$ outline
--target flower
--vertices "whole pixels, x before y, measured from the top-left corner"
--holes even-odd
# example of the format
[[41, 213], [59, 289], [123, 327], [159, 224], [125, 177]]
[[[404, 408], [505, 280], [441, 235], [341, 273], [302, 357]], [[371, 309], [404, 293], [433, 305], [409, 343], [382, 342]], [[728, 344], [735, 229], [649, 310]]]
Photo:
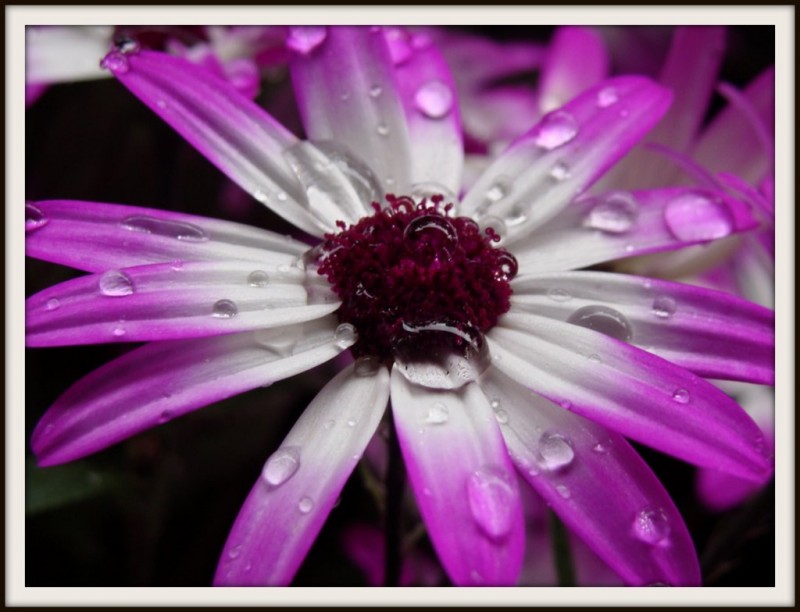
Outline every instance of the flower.
[[691, 538], [671, 498], [622, 435], [689, 462], [760, 482], [771, 474], [770, 459], [758, 442], [758, 428], [738, 405], [700, 376], [770, 383], [773, 376], [773, 312], [728, 295], [667, 281], [576, 269], [625, 256], [707, 242], [754, 226], [748, 208], [736, 199], [690, 186], [578, 197], [661, 118], [670, 103], [670, 92], [644, 77], [619, 77], [604, 81], [543, 118], [496, 159], [470, 191], [458, 199], [463, 156], [457, 101], [447, 66], [430, 41], [409, 39], [406, 54], [389, 45], [381, 28], [311, 27], [290, 30], [291, 74], [308, 139], [302, 142], [224, 80], [179, 58], [147, 50], [115, 49], [102, 61], [115, 77], [255, 198], [323, 243], [310, 250], [298, 240], [239, 224], [128, 206], [53, 200], [26, 204], [27, 254], [93, 273], [44, 290], [27, 301], [27, 342], [30, 347], [122, 341], [147, 342], [77, 382], [51, 408], [35, 429], [31, 444], [42, 466], [74, 460], [211, 402], [296, 374], [350, 349], [357, 358], [320, 391], [266, 464], [231, 530], [215, 576], [215, 585], [288, 585], [383, 416], [388, 400], [411, 484], [437, 554], [455, 585], [514, 584], [521, 570], [525, 535], [517, 473], [546, 500], [573, 531], [628, 584], [698, 585], [701, 578]]

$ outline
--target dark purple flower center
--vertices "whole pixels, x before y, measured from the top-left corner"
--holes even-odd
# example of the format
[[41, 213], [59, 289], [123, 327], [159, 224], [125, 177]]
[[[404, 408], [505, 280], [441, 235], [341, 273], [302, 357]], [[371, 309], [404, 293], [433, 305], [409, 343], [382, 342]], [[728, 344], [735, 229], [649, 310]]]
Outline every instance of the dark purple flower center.
[[353, 324], [358, 333], [358, 341], [352, 348], [356, 357], [371, 356], [388, 363], [397, 358], [407, 361], [426, 358], [443, 350], [454, 350], [463, 353], [481, 348], [483, 336], [509, 308], [510, 281], [517, 272], [517, 262], [509, 252], [493, 245], [501, 239], [491, 228], [483, 230], [470, 218], [448, 216], [453, 204], [443, 205], [443, 196], [437, 195], [418, 203], [409, 197], [388, 195], [386, 209], [373, 202], [374, 214], [349, 227], [339, 221], [340, 233], [326, 235], [323, 243], [310, 252], [307, 264], [318, 267], [318, 273], [326, 277], [343, 303], [337, 314], [341, 322]]

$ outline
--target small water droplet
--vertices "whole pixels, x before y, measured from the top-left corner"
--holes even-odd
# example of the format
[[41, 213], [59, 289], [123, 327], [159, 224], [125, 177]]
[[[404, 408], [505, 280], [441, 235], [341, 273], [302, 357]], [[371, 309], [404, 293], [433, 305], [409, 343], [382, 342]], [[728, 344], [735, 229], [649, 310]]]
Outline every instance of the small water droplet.
[[226, 299], [222, 299], [215, 302], [212, 309], [212, 315], [217, 318], [224, 319], [230, 319], [234, 317], [238, 314], [238, 308], [233, 301]]
[[601, 358], [596, 354], [592, 354], [588, 356], [588, 360], [593, 363], [601, 363]]
[[389, 48], [391, 57], [394, 65], [401, 65], [407, 62], [411, 57], [413, 53], [408, 34], [405, 30], [398, 28], [391, 28], [386, 31], [386, 38]]
[[547, 290], [546, 294], [548, 298], [556, 302], [566, 302], [572, 299], [572, 295], [566, 291], [562, 289], [558, 288], [552, 288]]
[[269, 283], [269, 276], [265, 271], [261, 270], [255, 270], [248, 275], [247, 281], [250, 286], [260, 288], [266, 287]]
[[347, 422], [347, 426], [353, 428], [351, 427], [355, 427], [358, 422], [358, 419], [353, 417], [351, 417]]
[[596, 453], [597, 454], [604, 454], [608, 451], [607, 450], [601, 443], [597, 443], [592, 447], [592, 451]]
[[299, 26], [290, 28], [289, 35], [286, 41], [286, 46], [296, 52], [303, 55], [308, 55], [318, 48], [325, 40], [327, 36], [327, 26]]
[[630, 111], [627, 109], [622, 109], [621, 111], [620, 109], [619, 116], [622, 118], [626, 118], [630, 115]]
[[298, 501], [298, 508], [301, 514], [308, 514], [312, 510], [314, 506], [314, 501], [309, 497], [305, 496]]
[[454, 106], [454, 97], [451, 88], [446, 84], [437, 80], [426, 83], [419, 88], [415, 95], [414, 102], [417, 109], [424, 115], [432, 119], [440, 119], [448, 115]]
[[128, 296], [134, 293], [134, 285], [132, 280], [128, 275], [121, 271], [115, 270], [111, 270], [102, 274], [98, 282], [98, 286], [101, 293], [107, 296], [116, 297]]
[[471, 474], [467, 483], [467, 490], [469, 506], [472, 515], [481, 530], [489, 537], [495, 540], [501, 540], [509, 535], [514, 521], [514, 509], [518, 496], [513, 480], [505, 470], [489, 467], [483, 467]]
[[571, 498], [571, 492], [567, 485], [560, 484], [556, 486], [556, 490], [562, 498], [567, 499]]
[[351, 96], [351, 94], [349, 91], [345, 91], [340, 94], [340, 99], [342, 102], [346, 102], [350, 100]]
[[334, 333], [334, 339], [336, 344], [341, 348], [347, 348], [355, 344], [358, 339], [358, 334], [354, 326], [349, 323], [343, 323], [338, 325]]
[[388, 136], [388, 135], [390, 131], [388, 126], [384, 123], [379, 123], [376, 128], [377, 133], [381, 136]]
[[429, 407], [425, 423], [438, 425], [446, 423], [449, 418], [449, 411], [446, 405], [442, 402], [436, 402]]
[[643, 542], [652, 545], [660, 544], [667, 539], [671, 531], [669, 520], [663, 510], [650, 507], [647, 507], [640, 511], [636, 516], [633, 523], [633, 530], [636, 537]]
[[652, 308], [653, 314], [659, 318], [666, 319], [670, 318], [676, 311], [677, 307], [676, 301], [672, 298], [667, 296], [660, 296], [655, 298]]
[[60, 300], [56, 298], [50, 298], [46, 303], [46, 309], [50, 311], [58, 309], [61, 305]]
[[377, 84], [376, 84], [372, 86], [371, 86], [369, 90], [369, 96], [374, 99], [380, 97], [383, 92], [383, 87]]
[[699, 192], [692, 192], [680, 195], [669, 202], [665, 208], [664, 217], [669, 230], [679, 240], [689, 242], [698, 241], [702, 242], [727, 237], [733, 230], [734, 224], [729, 209], [722, 199]]
[[120, 226], [127, 230], [162, 236], [188, 242], [204, 242], [210, 239], [203, 229], [193, 224], [171, 220], [161, 219], [144, 215], [132, 215], [124, 219], [120, 222]]
[[541, 459], [539, 462], [541, 467], [549, 471], [553, 471], [565, 468], [571, 464], [575, 456], [571, 441], [564, 435], [554, 432], [546, 432], [539, 438], [537, 451]]
[[229, 551], [228, 555], [230, 559], [235, 559], [239, 557], [241, 553], [242, 549], [242, 545], [239, 545], [232, 547]]
[[491, 203], [496, 202], [508, 196], [511, 192], [513, 188], [513, 184], [511, 180], [504, 176], [498, 176], [493, 183], [487, 190], [486, 194], [486, 199]]
[[113, 42], [115, 50], [125, 54], [134, 54], [139, 52], [141, 48], [139, 42], [135, 38], [125, 35], [119, 35], [115, 37]]
[[571, 177], [571, 173], [568, 165], [564, 162], [560, 161], [553, 166], [550, 171], [550, 176], [558, 181], [563, 181]]
[[507, 412], [500, 408], [494, 410], [495, 417], [498, 423], [503, 424], [507, 424], [509, 421], [509, 416]]
[[498, 398], [493, 398], [490, 402], [490, 407], [495, 411], [501, 408], [502, 403], [501, 402]]
[[606, 108], [615, 104], [618, 102], [619, 98], [617, 90], [613, 87], [609, 86], [600, 90], [597, 95], [597, 106], [601, 108]]
[[417, 50], [423, 50], [429, 48], [433, 43], [432, 37], [427, 34], [423, 33], [413, 34], [411, 41], [412, 47]]
[[267, 483], [273, 487], [277, 487], [288, 481], [298, 470], [300, 466], [300, 451], [299, 447], [290, 446], [279, 448], [276, 452], [271, 455], [264, 465], [262, 472], [262, 476]]
[[638, 216], [639, 208], [637, 203], [631, 194], [623, 192], [612, 192], [591, 200], [591, 208], [584, 221], [584, 226], [590, 228], [613, 234], [619, 234], [628, 231], [634, 224]]
[[113, 328], [112, 335], [118, 338], [123, 336], [127, 333], [124, 327], [118, 327], [120, 326]]
[[511, 208], [505, 215], [505, 221], [508, 226], [514, 226], [519, 225], [526, 221], [528, 217], [529, 208], [527, 204], [523, 203], [518, 203]]
[[682, 404], [688, 404], [690, 400], [690, 393], [685, 389], [681, 388], [674, 391], [672, 398], [675, 402]]
[[580, 308], [570, 315], [566, 322], [593, 330], [618, 340], [629, 342], [633, 335], [632, 327], [626, 317], [619, 312], [611, 308], [599, 305], [591, 305]]
[[381, 366], [380, 360], [372, 356], [364, 356], [356, 360], [354, 367], [354, 371], [357, 376], [363, 376], [363, 377], [375, 375], [379, 370]]
[[40, 228], [47, 224], [49, 220], [39, 208], [30, 203], [26, 203], [25, 208], [25, 227], [26, 233]]
[[556, 110], [544, 116], [536, 129], [534, 140], [538, 147], [548, 150], [552, 150], [570, 142], [576, 137], [579, 131], [579, 127], [576, 119], [568, 112], [561, 110]]
[[108, 70], [117, 75], [123, 75], [129, 72], [130, 68], [128, 57], [124, 54], [118, 51], [112, 51], [103, 58], [100, 63], [100, 67]]

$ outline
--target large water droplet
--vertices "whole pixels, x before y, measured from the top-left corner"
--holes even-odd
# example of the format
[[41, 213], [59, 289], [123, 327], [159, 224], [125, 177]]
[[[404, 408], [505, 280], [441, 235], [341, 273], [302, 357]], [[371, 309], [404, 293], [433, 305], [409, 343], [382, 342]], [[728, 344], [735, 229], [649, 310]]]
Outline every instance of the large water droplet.
[[358, 334], [356, 329], [351, 323], [340, 323], [337, 327], [334, 333], [334, 339], [336, 344], [341, 348], [347, 348], [355, 344], [358, 339]]
[[651, 545], [655, 545], [660, 543], [667, 539], [670, 533], [671, 529], [668, 518], [663, 510], [658, 508], [647, 507], [640, 511], [636, 516], [633, 523], [633, 530], [636, 537], [643, 542]]
[[500, 540], [508, 536], [513, 526], [514, 512], [518, 496], [514, 482], [507, 472], [498, 468], [486, 467], [479, 469], [470, 475], [467, 484], [468, 503], [472, 515], [481, 530], [489, 537], [495, 540]]
[[682, 404], [688, 404], [691, 398], [690, 393], [685, 389], [681, 388], [674, 391], [672, 398], [675, 402]]
[[565, 468], [571, 464], [575, 456], [571, 441], [564, 435], [554, 432], [546, 432], [539, 438], [537, 450], [540, 458], [539, 463], [542, 468], [549, 471], [553, 471]]
[[679, 240], [689, 242], [714, 240], [728, 236], [732, 232], [734, 225], [730, 211], [722, 199], [700, 192], [692, 192], [680, 195], [669, 202], [666, 207], [664, 213], [665, 221], [670, 232]]
[[404, 231], [404, 238], [409, 252], [420, 264], [429, 265], [435, 261], [449, 258], [458, 241], [457, 231], [450, 221], [440, 215], [423, 215], [412, 220], [406, 227]]
[[332, 164], [345, 175], [363, 202], [382, 201], [382, 189], [379, 180], [369, 166], [362, 160], [358, 158], [340, 144], [329, 141], [314, 141], [315, 146], [325, 154]]
[[591, 305], [580, 308], [570, 315], [566, 322], [590, 329], [624, 342], [629, 342], [633, 335], [632, 327], [626, 317], [619, 312], [611, 308], [599, 305]]
[[130, 295], [134, 293], [134, 284], [132, 280], [128, 275], [121, 271], [115, 270], [105, 272], [99, 279], [98, 284], [100, 292], [106, 296], [119, 297]]
[[208, 235], [199, 227], [188, 223], [177, 221], [156, 218], [144, 215], [134, 215], [124, 218], [120, 223], [121, 227], [127, 230], [168, 237], [188, 242], [204, 242], [210, 239]]
[[273, 487], [278, 487], [290, 479], [297, 471], [300, 465], [300, 449], [297, 447], [290, 446], [279, 448], [276, 452], [271, 455], [265, 464], [262, 471], [262, 475], [265, 481]]
[[291, 27], [286, 42], [286, 46], [294, 51], [303, 55], [308, 55], [320, 46], [325, 40], [327, 36], [327, 26], [298, 26], [296, 27]]
[[26, 202], [25, 209], [25, 230], [28, 232], [41, 228], [48, 223], [48, 219], [40, 209], [32, 204]]
[[100, 67], [108, 70], [117, 75], [123, 75], [129, 72], [130, 66], [128, 58], [125, 54], [118, 51], [112, 51], [103, 58], [100, 63]]
[[446, 84], [438, 80], [429, 82], [421, 86], [415, 94], [414, 101], [416, 108], [424, 115], [433, 119], [440, 119], [448, 115], [452, 109], [454, 104], [454, 97], [451, 88]]
[[425, 423], [438, 425], [446, 423], [449, 419], [449, 408], [442, 402], [435, 402], [429, 407], [425, 421]]
[[534, 137], [535, 143], [540, 147], [549, 150], [557, 148], [571, 141], [577, 136], [579, 129], [577, 121], [570, 113], [562, 110], [556, 110], [544, 116], [538, 126]]
[[238, 308], [233, 301], [226, 299], [222, 299], [215, 302], [212, 308], [212, 315], [217, 318], [226, 319], [230, 319], [234, 317], [238, 314]]
[[617, 90], [613, 87], [607, 87], [600, 90], [597, 95], [597, 106], [601, 108], [606, 108], [617, 103], [619, 98]]
[[677, 310], [677, 305], [675, 300], [668, 296], [660, 296], [655, 298], [652, 307], [653, 314], [659, 318], [666, 319], [670, 318]]
[[303, 514], [307, 514], [313, 509], [314, 505], [314, 501], [308, 496], [304, 496], [299, 500], [298, 505], [298, 510]]
[[638, 216], [639, 207], [632, 195], [624, 192], [613, 192], [594, 199], [589, 212], [584, 221], [585, 226], [593, 229], [597, 229], [607, 233], [617, 234], [626, 232], [632, 227]]
[[269, 276], [265, 271], [261, 270], [255, 270], [248, 275], [247, 281], [250, 286], [260, 288], [266, 287], [269, 283]]

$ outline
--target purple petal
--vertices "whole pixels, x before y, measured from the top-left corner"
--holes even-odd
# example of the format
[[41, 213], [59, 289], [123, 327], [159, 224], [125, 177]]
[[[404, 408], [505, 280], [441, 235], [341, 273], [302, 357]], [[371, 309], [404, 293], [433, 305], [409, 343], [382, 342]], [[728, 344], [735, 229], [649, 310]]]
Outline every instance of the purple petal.
[[[617, 339], [625, 336], [630, 331], [605, 311], [592, 310], [580, 312], [580, 324], [563, 323], [530, 314], [506, 314], [487, 336], [497, 367], [518, 382], [566, 408], [635, 440], [698, 466], [711, 467], [759, 482], [772, 470], [760, 430], [739, 405], [712, 385], [680, 367]], [[604, 333], [581, 327], [596, 324], [599, 317]]]
[[296, 267], [286, 268], [233, 261], [228, 263], [206, 262], [190, 262], [183, 264], [156, 264], [108, 271], [71, 280], [49, 288], [29, 298], [26, 303], [26, 341], [28, 346], [54, 346], [122, 341], [167, 340], [217, 335], [297, 323], [322, 317], [337, 309], [339, 302], [331, 291], [327, 302], [312, 301], [305, 286], [306, 273]]
[[323, 226], [304, 205], [305, 195], [283, 156], [284, 152], [298, 143], [298, 139], [252, 101], [238, 91], [226, 80], [181, 58], [150, 51], [126, 54], [113, 52], [106, 57], [103, 64], [113, 72], [114, 76], [230, 178], [275, 212], [310, 234], [322, 236]]
[[498, 414], [503, 414], [501, 429], [510, 453], [520, 473], [547, 502], [566, 525], [630, 585], [665, 583], [675, 586], [696, 586], [700, 584], [699, 566], [690, 535], [679, 513], [666, 491], [646, 464], [622, 437], [592, 422], [570, 413], [529, 391], [494, 368], [490, 368], [481, 381], [482, 390], [496, 403]]
[[302, 414], [279, 448], [267, 461], [261, 476], [249, 494], [228, 537], [215, 575], [214, 584], [218, 586], [272, 586], [289, 584], [306, 555], [381, 419], [389, 396], [389, 373], [383, 366], [368, 374], [361, 373], [357, 364], [343, 371], [327, 384]]
[[348, 346], [335, 336], [336, 318], [329, 318], [275, 329], [198, 339], [154, 342], [134, 350], [92, 372], [69, 388], [44, 415], [33, 432], [31, 444], [41, 466], [53, 465], [70, 461], [100, 450], [146, 429], [217, 401], [300, 373], [332, 358]]
[[398, 91], [389, 49], [381, 28], [330, 26], [291, 28], [287, 44], [296, 51], [290, 62], [292, 80], [308, 140], [316, 141], [331, 141], [348, 149], [348, 153], [369, 164], [387, 191], [403, 192], [409, 187], [410, 157], [408, 129]]
[[726, 237], [734, 233], [753, 229], [758, 224], [745, 203], [720, 193], [694, 188], [669, 188], [663, 189], [629, 192], [615, 191], [574, 201], [557, 216], [514, 244], [513, 249], [522, 268], [536, 274], [576, 269], [611, 260], [667, 250], [682, 249], [688, 245], [703, 244]]
[[507, 243], [511, 243], [557, 214], [577, 195], [583, 192], [610, 166], [626, 153], [662, 116], [671, 101], [669, 92], [644, 77], [620, 77], [602, 82], [584, 93], [561, 109], [548, 114], [533, 128], [512, 144], [489, 168], [468, 193], [463, 203], [462, 214], [500, 217], [508, 227]]
[[[237, 223], [154, 209], [80, 201], [52, 200], [27, 203], [26, 208], [26, 255], [91, 272], [96, 272], [145, 264], [179, 261], [220, 261], [239, 260], [261, 265], [290, 265], [309, 247], [285, 236]], [[38, 219], [34, 224], [27, 221], [33, 218]]]
[[524, 549], [524, 525], [516, 478], [488, 402], [476, 385], [471, 384], [459, 390], [433, 390], [414, 385], [395, 367], [392, 373], [392, 407], [399, 440], [411, 484], [434, 547], [450, 578], [457, 585], [514, 585], [520, 571]]
[[599, 272], [567, 272], [567, 273], [518, 277], [513, 282], [512, 308], [514, 312], [529, 312], [559, 321], [567, 321], [580, 309], [610, 310], [626, 322], [630, 333], [627, 341], [702, 376], [770, 384], [774, 383], [774, 312], [728, 294], [681, 283]]
[[609, 57], [602, 39], [596, 31], [586, 27], [565, 26], [557, 28], [548, 48], [546, 58], [539, 80], [539, 104], [541, 112], [549, 112], [562, 106], [584, 91], [607, 77], [609, 68]]

